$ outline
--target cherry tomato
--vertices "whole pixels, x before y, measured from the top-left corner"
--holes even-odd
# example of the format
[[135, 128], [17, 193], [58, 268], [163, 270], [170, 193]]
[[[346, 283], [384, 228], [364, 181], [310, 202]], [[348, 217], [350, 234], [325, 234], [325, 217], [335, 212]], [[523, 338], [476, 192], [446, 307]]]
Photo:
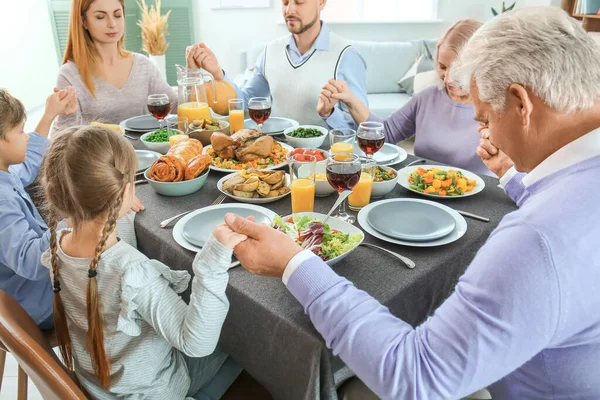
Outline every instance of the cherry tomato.
[[289, 217], [286, 221], [286, 222], [291, 223], [295, 222], [293, 221], [293, 217]]

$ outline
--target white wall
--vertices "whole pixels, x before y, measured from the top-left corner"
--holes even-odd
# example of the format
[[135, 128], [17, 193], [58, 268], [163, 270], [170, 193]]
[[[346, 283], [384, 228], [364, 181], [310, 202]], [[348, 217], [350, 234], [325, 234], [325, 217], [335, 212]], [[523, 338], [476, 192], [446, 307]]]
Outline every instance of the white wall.
[[47, 96], [51, 94], [58, 74], [58, 62], [48, 9], [46, 0], [1, 0], [0, 5], [0, 69], [0, 87], [7, 89], [24, 103], [27, 110], [44, 103]]
[[[240, 72], [239, 63], [240, 52], [266, 42], [277, 37], [287, 34], [281, 13], [281, 0], [271, 0], [271, 7], [267, 9], [251, 9], [215, 10], [210, 8], [210, 1], [201, 0], [194, 2], [195, 28], [195, 37], [197, 42], [203, 41], [215, 52], [222, 66], [229, 74], [234, 75]], [[454, 22], [460, 19], [469, 17], [485, 21], [492, 17], [491, 7], [498, 9], [502, 5], [502, 0], [439, 0], [439, 18], [443, 21], [439, 23], [400, 24], [333, 24], [329, 26], [331, 30], [348, 39], [376, 41], [399, 41], [423, 38], [437, 38]], [[517, 6], [546, 5], [553, 3], [560, 6], [560, 0], [517, 0]], [[511, 0], [506, 2], [512, 4]]]

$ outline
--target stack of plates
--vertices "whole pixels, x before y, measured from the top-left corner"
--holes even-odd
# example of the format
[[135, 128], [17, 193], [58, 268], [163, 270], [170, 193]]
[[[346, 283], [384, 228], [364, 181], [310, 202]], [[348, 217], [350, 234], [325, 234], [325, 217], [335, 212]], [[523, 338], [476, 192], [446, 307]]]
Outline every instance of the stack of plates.
[[[389, 166], [397, 164], [403, 161], [407, 158], [407, 152], [402, 148], [396, 145], [388, 143], [385, 143], [383, 147], [377, 152], [373, 155], [373, 159], [381, 166]], [[367, 156], [359, 147], [357, 143], [354, 143], [354, 153], [360, 156]]]
[[176, 242], [184, 248], [198, 253], [204, 245], [216, 226], [224, 223], [224, 218], [227, 213], [231, 213], [246, 217], [253, 216], [257, 223], [261, 223], [270, 224], [276, 214], [266, 208], [248, 204], [224, 204], [206, 207], [193, 212], [184, 217], [176, 223], [173, 229], [173, 236]]
[[416, 247], [430, 247], [444, 245], [456, 241], [466, 233], [467, 224], [464, 218], [454, 210], [444, 205], [427, 200], [415, 199], [391, 199], [372, 203], [362, 209], [358, 215], [358, 220], [363, 229], [372, 235], [382, 240], [392, 243]]

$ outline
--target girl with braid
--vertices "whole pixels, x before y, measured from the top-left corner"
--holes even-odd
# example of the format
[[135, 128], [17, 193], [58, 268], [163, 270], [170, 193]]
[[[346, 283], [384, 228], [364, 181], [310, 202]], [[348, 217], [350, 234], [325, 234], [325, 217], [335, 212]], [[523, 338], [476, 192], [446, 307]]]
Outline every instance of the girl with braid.
[[[51, 271], [53, 284], [55, 329], [65, 365], [74, 371], [86, 390], [95, 398], [194, 399], [219, 398], [241, 371], [216, 345], [229, 305], [225, 292], [233, 248], [247, 237], [234, 233], [224, 225], [217, 227], [203, 249], [194, 260], [191, 300], [188, 306], [178, 295], [188, 287], [190, 276], [186, 271], [174, 271], [158, 261], [149, 259], [136, 249], [132, 217], [128, 212], [134, 197], [134, 175], [138, 165], [134, 150], [124, 137], [105, 128], [90, 126], [68, 128], [55, 137], [44, 162], [44, 188], [50, 214], [50, 247], [41, 260]], [[67, 218], [71, 229], [56, 230], [57, 221]], [[207, 395], [211, 388], [219, 387], [222, 392]]]

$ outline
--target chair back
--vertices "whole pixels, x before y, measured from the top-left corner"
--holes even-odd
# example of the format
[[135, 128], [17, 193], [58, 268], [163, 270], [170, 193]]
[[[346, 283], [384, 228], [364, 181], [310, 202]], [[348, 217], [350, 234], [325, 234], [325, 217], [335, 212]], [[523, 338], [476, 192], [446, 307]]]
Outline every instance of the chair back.
[[49, 400], [82, 400], [87, 398], [65, 369], [52, 349], [46, 337], [28, 314], [17, 302], [0, 289], [0, 340], [3, 344], [13, 355], [17, 360], [19, 365], [31, 379], [44, 399]]

